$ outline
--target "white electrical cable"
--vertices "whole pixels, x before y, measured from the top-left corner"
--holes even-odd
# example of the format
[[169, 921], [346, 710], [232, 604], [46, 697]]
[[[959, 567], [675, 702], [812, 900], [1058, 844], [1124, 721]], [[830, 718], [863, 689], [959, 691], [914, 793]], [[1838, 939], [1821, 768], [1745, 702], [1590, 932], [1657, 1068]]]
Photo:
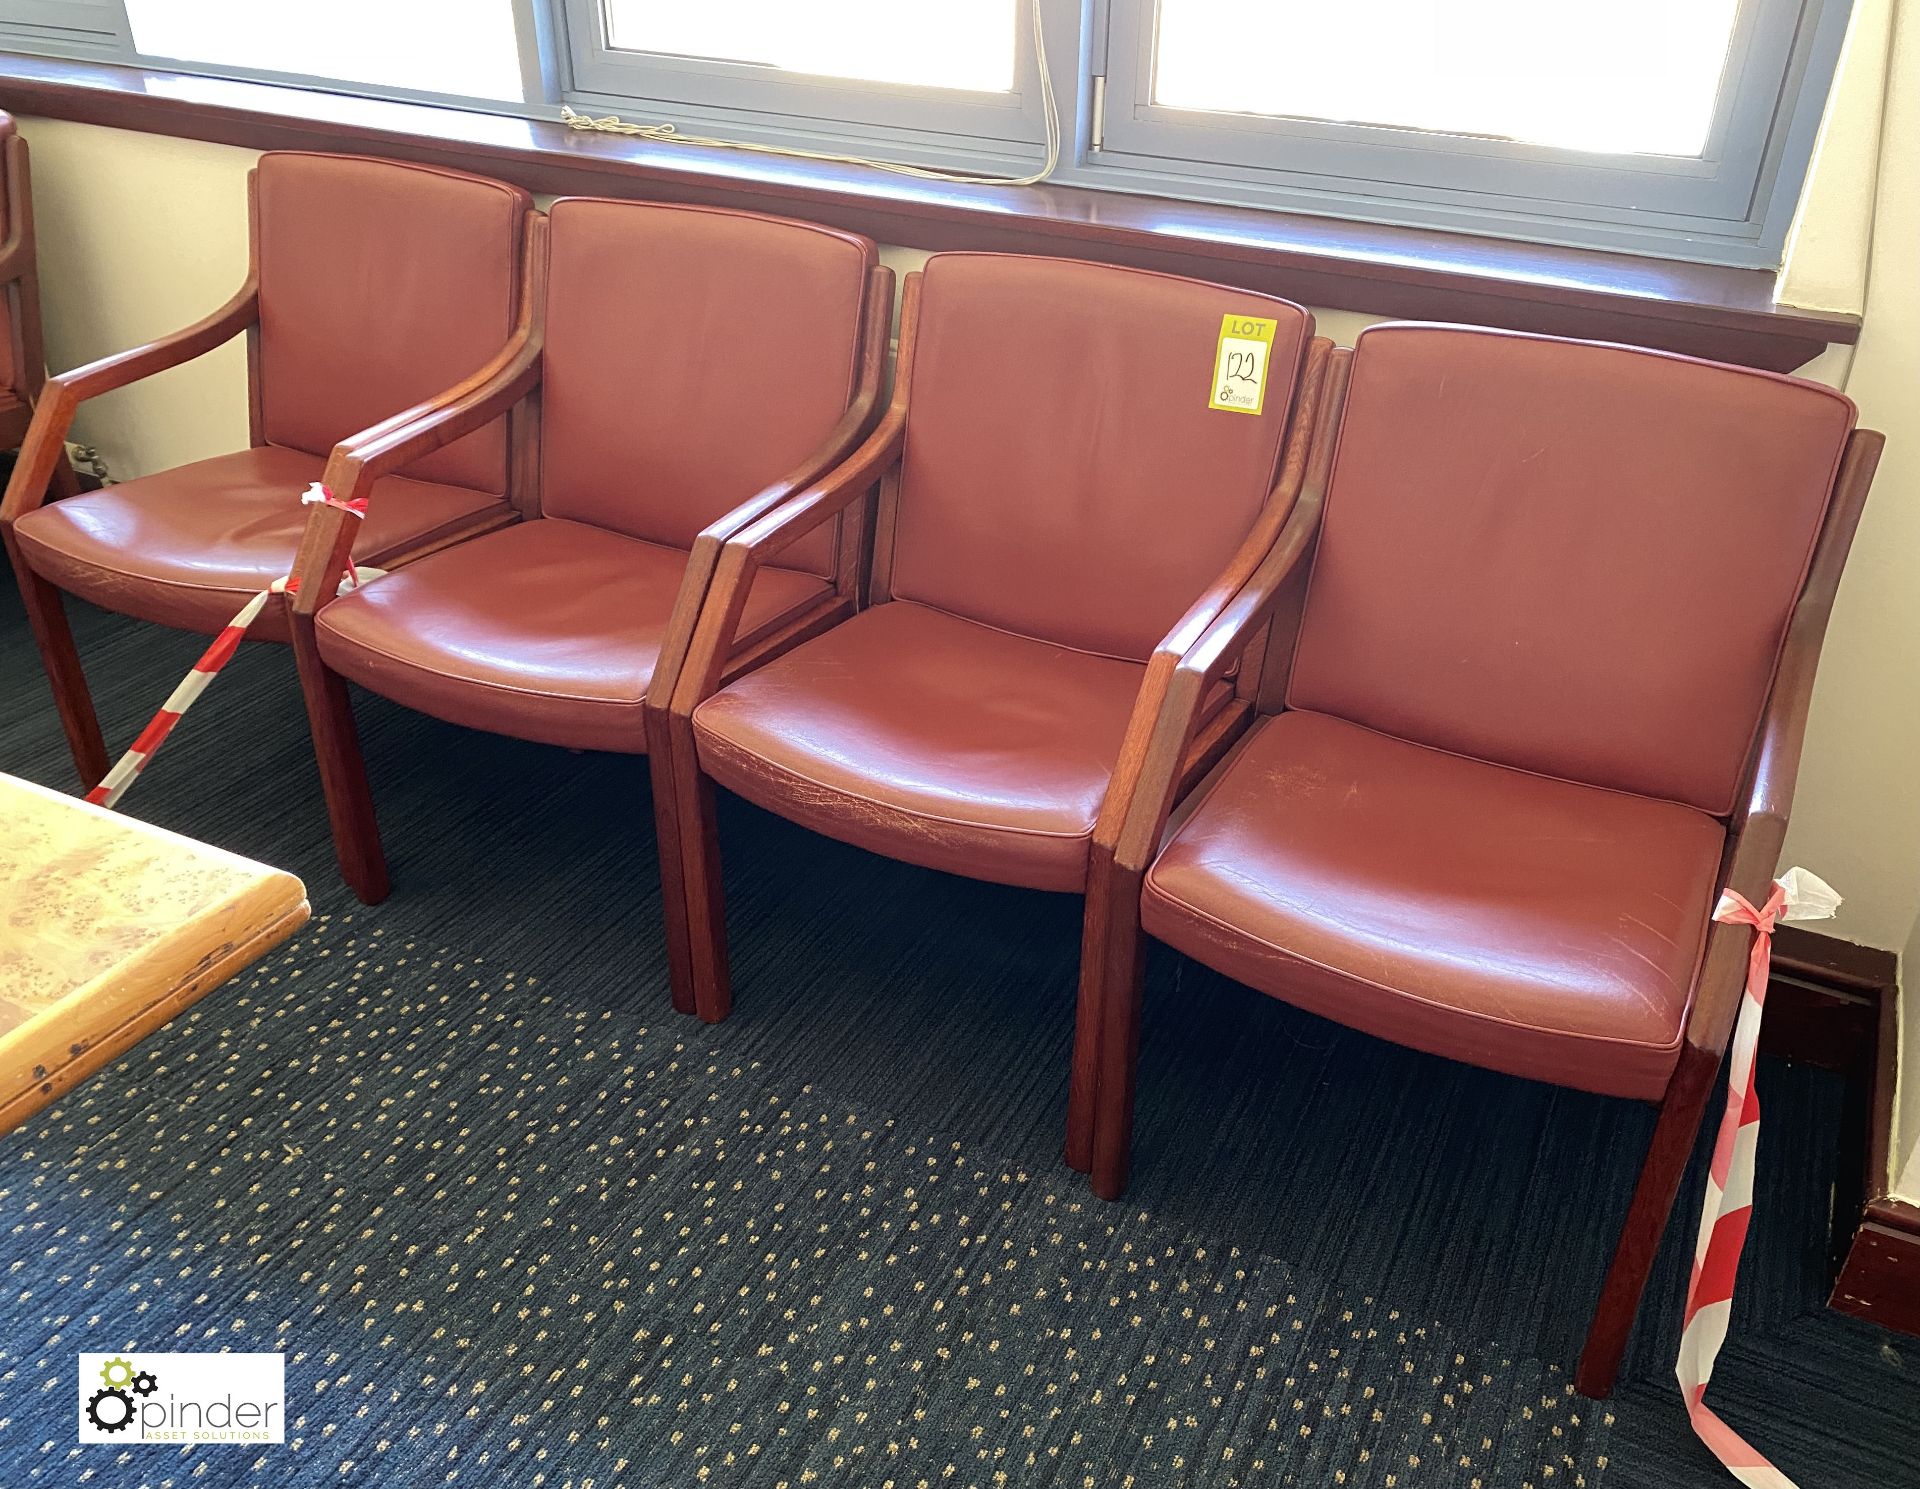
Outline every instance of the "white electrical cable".
[[594, 118], [562, 105], [562, 120], [571, 130], [641, 137], [659, 142], [735, 150], [866, 167], [925, 180], [982, 185], [1032, 185], [1046, 180], [1058, 165], [1061, 152], [1061, 131], [1056, 100], [1044, 43], [1040, 0], [1028, 0], [1040, 83], [1046, 140], [1045, 157], [1038, 171], [1013, 177], [957, 172], [848, 155], [682, 134], [673, 123], [631, 123], [615, 115]]

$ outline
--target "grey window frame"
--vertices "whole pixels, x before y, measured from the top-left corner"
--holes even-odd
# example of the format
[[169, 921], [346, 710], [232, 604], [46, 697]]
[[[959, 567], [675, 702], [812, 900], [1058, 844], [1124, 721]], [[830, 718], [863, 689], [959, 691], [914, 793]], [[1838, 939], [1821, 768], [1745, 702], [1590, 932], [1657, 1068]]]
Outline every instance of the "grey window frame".
[[562, 101], [586, 112], [623, 111], [754, 143], [802, 146], [959, 170], [1028, 170], [1040, 160], [1044, 137], [1038, 65], [1024, 0], [1011, 0], [1017, 18], [1015, 83], [1011, 91], [1000, 94], [786, 73], [755, 64], [616, 49], [605, 39], [603, 0], [551, 0], [561, 44]]
[[1150, 99], [1154, 22], [1161, 0], [1106, 0], [1106, 62], [1098, 146], [1091, 157], [1121, 185], [1157, 184], [1180, 195], [1377, 221], [1448, 227], [1548, 242], [1751, 266], [1778, 265], [1842, 46], [1852, 0], [1742, 0], [1708, 144], [1700, 157], [1607, 155], [1414, 129], [1167, 108]]
[[[452, 106], [474, 111], [525, 116], [531, 112], [549, 115], [557, 112], [555, 77], [547, 61], [553, 53], [548, 38], [548, 0], [510, 0], [515, 22], [524, 99], [501, 99], [370, 84], [311, 74], [176, 57], [137, 50], [123, 0], [0, 0], [0, 47], [40, 55], [76, 57], [131, 66], [154, 67], [203, 77], [278, 84], [315, 92]], [[83, 34], [79, 25], [35, 24], [24, 17], [36, 11], [71, 12], [95, 21]]]
[[[1706, 151], [1698, 159], [1596, 155], [1444, 133], [1162, 108], [1148, 98], [1155, 0], [1038, 0], [1063, 132], [1061, 159], [1050, 179], [1063, 185], [1445, 230], [1742, 267], [1778, 268], [1844, 39], [1851, 0], [1742, 0], [1736, 50]], [[0, 0], [0, 48], [516, 115], [555, 118], [562, 104], [750, 144], [817, 150], [1004, 176], [1034, 170], [1044, 151], [1038, 63], [1023, 0], [1014, 0], [1020, 17], [1015, 88], [1003, 95], [783, 74], [753, 64], [616, 51], [602, 35], [600, 0], [514, 0], [525, 102], [455, 97], [302, 75], [142, 55], [135, 51], [122, 0]]]
[[25, 51], [113, 62], [123, 61], [133, 48], [122, 0], [5, 0], [0, 6], [0, 46]]

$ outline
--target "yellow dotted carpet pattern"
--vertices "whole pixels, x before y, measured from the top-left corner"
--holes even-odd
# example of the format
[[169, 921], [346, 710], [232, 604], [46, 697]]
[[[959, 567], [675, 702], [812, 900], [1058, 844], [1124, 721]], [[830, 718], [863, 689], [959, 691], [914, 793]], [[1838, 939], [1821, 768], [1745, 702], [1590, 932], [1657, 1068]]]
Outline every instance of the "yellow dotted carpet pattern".
[[[698, 1023], [578, 1011], [512, 969], [406, 942], [344, 914], [321, 917], [278, 957], [215, 994], [7, 1140], [0, 1169], [0, 1485], [700, 1485], [1348, 1485], [1546, 1489], [1599, 1482], [1610, 1421], [1555, 1368], [1493, 1348], [1461, 1353], [1436, 1323], [1253, 1254], [1184, 1236], [1129, 1207], [1102, 1205], [1069, 1172], [1025, 1173], [952, 1141], [852, 1110], [806, 1085], [717, 1052]], [[77, 1444], [73, 1376], [80, 1350], [282, 1350], [288, 1391], [285, 1447]]]

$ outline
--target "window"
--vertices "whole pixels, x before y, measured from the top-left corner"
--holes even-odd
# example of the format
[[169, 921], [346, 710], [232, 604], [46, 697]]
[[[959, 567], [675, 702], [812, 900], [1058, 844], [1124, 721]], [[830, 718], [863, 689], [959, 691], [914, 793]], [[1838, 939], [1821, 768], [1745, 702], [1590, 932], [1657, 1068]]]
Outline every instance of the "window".
[[524, 98], [512, 0], [330, 0], [323, 5], [265, 3], [261, 0], [124, 0], [134, 48], [141, 56], [232, 71], [243, 70], [364, 85], [369, 89], [517, 101]]
[[622, 109], [760, 143], [797, 144], [933, 166], [993, 171], [1030, 167], [1044, 138], [1038, 58], [1024, 0], [778, 0], [732, 0], [726, 5], [687, 4], [684, 0], [559, 0], [572, 87], [566, 98], [590, 110]]
[[[1350, 0], [1338, 6], [1285, 2], [1261, 8], [1208, 0], [1112, 0], [1100, 153], [1116, 169], [1207, 183], [1223, 197], [1322, 210], [1344, 202], [1351, 214], [1739, 262], [1776, 262], [1841, 42], [1847, 5], [1826, 0]], [[1285, 58], [1292, 66], [1239, 66], [1240, 59]]]
[[620, 52], [716, 59], [826, 77], [1002, 93], [1013, 89], [1017, 51], [1016, 0], [977, 0], [935, 8], [905, 10], [884, 0], [840, 0], [836, 3], [795, 3], [791, 0], [746, 0], [739, 4], [706, 8], [658, 4], [651, 0], [607, 0], [604, 11], [608, 47]]
[[1233, 203], [1753, 266], [1777, 265], [1844, 34], [1850, 0], [1090, 0], [510, 0], [337, 0], [327, 7], [262, 4], [262, 0], [0, 0], [0, 45], [550, 115], [563, 105], [721, 139], [1015, 178], [1046, 159], [1049, 84], [1066, 129], [1053, 179], [1069, 185]]
[[120, 0], [0, 0], [0, 46], [31, 52], [115, 60], [131, 49]]
[[[1176, 111], [1309, 120], [1466, 135], [1591, 151], [1691, 156], [1705, 148], [1738, 14], [1737, 0], [1618, 0], [1606, 8], [1538, 4], [1531, 0], [1463, 0], [1444, 8], [1427, 0], [1380, 0], [1301, 13], [1286, 5], [1251, 12], [1230, 0], [1162, 0], [1156, 9], [1147, 94], [1152, 104]], [[1312, 67], [1270, 68], [1221, 65], [1227, 57], [1286, 55], [1289, 49], [1328, 61]]]

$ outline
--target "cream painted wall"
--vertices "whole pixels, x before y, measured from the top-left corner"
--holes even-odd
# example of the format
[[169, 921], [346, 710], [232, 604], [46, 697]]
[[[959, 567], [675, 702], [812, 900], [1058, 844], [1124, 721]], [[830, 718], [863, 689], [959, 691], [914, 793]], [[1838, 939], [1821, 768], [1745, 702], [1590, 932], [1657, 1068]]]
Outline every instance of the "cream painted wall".
[[[1819, 686], [1788, 854], [1833, 881], [1849, 898], [1836, 933], [1920, 958], [1920, 774], [1909, 767], [1920, 755], [1920, 417], [1920, 285], [1908, 271], [1920, 233], [1920, 25], [1897, 38], [1887, 157], [1876, 174], [1881, 86], [1894, 0], [1858, 0], [1854, 29], [1781, 292], [1795, 303], [1855, 310], [1866, 293], [1866, 328], [1856, 353], [1831, 352], [1803, 371], [1852, 392], [1867, 422], [1890, 433], [1890, 450], [1840, 597]], [[219, 305], [240, 281], [245, 268], [245, 178], [255, 152], [41, 119], [21, 121], [33, 149], [50, 363], [59, 370], [187, 323]], [[75, 437], [98, 445], [114, 476], [122, 479], [245, 444], [244, 358], [237, 345], [87, 407]], [[1920, 1125], [1920, 1039], [1912, 1039], [1905, 1107], [1906, 1154]], [[1322, 331], [1348, 344], [1369, 318], [1322, 310]], [[916, 267], [926, 255], [891, 247], [882, 256], [901, 273]], [[1878, 203], [1877, 269], [1868, 294], [1866, 244]]]
[[1920, 1200], [1920, 1008], [1909, 970], [1920, 966], [1920, 739], [1920, 284], [1912, 268], [1920, 241], [1920, 21], [1893, 0], [1857, 0], [1839, 83], [1831, 102], [1779, 294], [1786, 303], [1863, 312], [1863, 333], [1848, 365], [1834, 357], [1838, 383], [1858, 402], [1863, 423], [1887, 433], [1888, 445], [1837, 600], [1818, 681], [1786, 858], [1820, 872], [1849, 898], [1833, 928], [1849, 939], [1903, 952], [1902, 1055], [1894, 1170], [1909, 1199]]
[[[60, 371], [189, 324], [224, 303], [243, 281], [247, 267], [246, 176], [256, 154], [227, 147], [42, 119], [20, 120], [31, 151], [49, 365]], [[99, 447], [116, 479], [243, 447], [247, 441], [244, 349], [238, 339], [203, 359], [82, 407], [73, 438]]]
[[1855, 0], [1833, 90], [1816, 143], [1815, 159], [1798, 208], [1777, 293], [1780, 302], [1805, 308], [1857, 313], [1862, 306], [1866, 277], [1865, 244], [1873, 218], [1885, 80], [1891, 47], [1895, 0]]
[[[1860, 0], [1779, 294], [1788, 303], [1865, 312], [1861, 342], [1851, 353], [1831, 352], [1821, 369], [1860, 404], [1862, 422], [1889, 434], [1889, 446], [1842, 585], [1818, 682], [1787, 855], [1828, 877], [1848, 897], [1834, 930], [1856, 942], [1904, 949], [1920, 915], [1920, 778], [1904, 767], [1920, 748], [1920, 690], [1885, 686], [1887, 678], [1920, 676], [1920, 505], [1913, 491], [1920, 469], [1920, 404], [1913, 375], [1920, 295], [1894, 259], [1910, 249], [1920, 225], [1920, 113], [1920, 37], [1912, 25], [1895, 39], [1891, 0]], [[1890, 55], [1896, 64], [1883, 115], [1882, 94]], [[1875, 244], [1885, 273], [1871, 273], [1869, 243]]]

